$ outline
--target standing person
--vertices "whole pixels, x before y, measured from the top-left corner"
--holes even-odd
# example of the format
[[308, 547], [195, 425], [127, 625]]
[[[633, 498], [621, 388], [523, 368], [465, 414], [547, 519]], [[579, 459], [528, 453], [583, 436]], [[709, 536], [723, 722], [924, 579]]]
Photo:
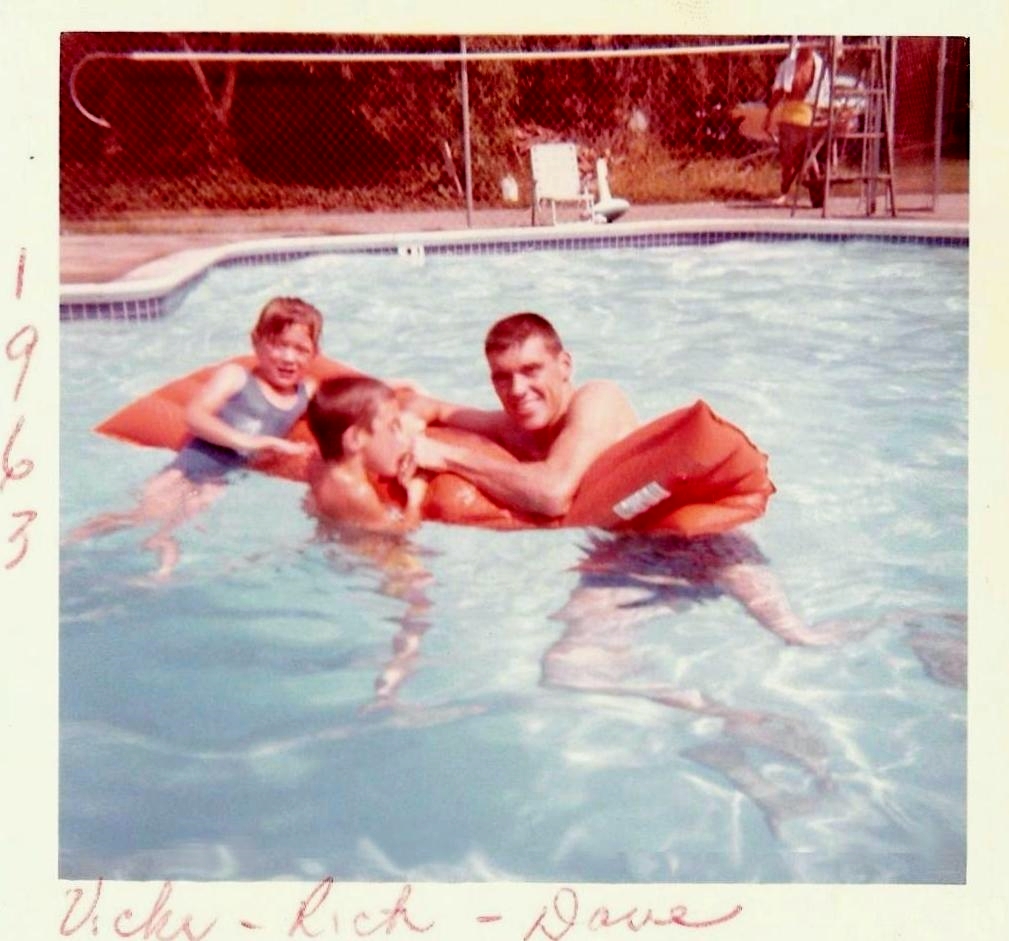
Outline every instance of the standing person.
[[[792, 186], [801, 172], [818, 102], [822, 102], [824, 92], [827, 87], [823, 59], [812, 47], [794, 42], [789, 55], [779, 64], [767, 102], [767, 111], [764, 121], [764, 131], [771, 135], [772, 118], [777, 111], [777, 131], [781, 169], [780, 194], [775, 205], [784, 205]], [[822, 180], [810, 180], [810, 194], [813, 206], [821, 206], [823, 202]]]
[[159, 527], [142, 545], [159, 555], [159, 567], [153, 575], [158, 581], [169, 577], [179, 559], [179, 549], [173, 533], [178, 526], [208, 507], [223, 491], [228, 473], [245, 466], [256, 454], [267, 452], [296, 455], [308, 452], [311, 446], [283, 438], [304, 412], [316, 385], [306, 372], [318, 352], [323, 317], [315, 307], [297, 298], [277, 297], [266, 303], [250, 335], [256, 361], [250, 370], [232, 361], [218, 368], [190, 402], [184, 418], [192, 436], [169, 465], [147, 482], [135, 507], [127, 511], [103, 513], [71, 532], [68, 541], [74, 542], [126, 528], [154, 523]]
[[608, 447], [638, 427], [639, 421], [625, 393], [612, 381], [596, 380], [575, 387], [572, 358], [549, 320], [536, 313], [522, 312], [503, 318], [491, 327], [484, 342], [491, 381], [503, 409], [478, 410], [418, 395], [409, 405], [428, 423], [441, 423], [475, 432], [493, 440], [520, 459], [514, 463], [466, 447], [421, 436], [416, 440], [415, 455], [419, 467], [433, 471], [449, 470], [469, 480], [489, 496], [512, 509], [554, 518], [566, 513], [587, 468]]

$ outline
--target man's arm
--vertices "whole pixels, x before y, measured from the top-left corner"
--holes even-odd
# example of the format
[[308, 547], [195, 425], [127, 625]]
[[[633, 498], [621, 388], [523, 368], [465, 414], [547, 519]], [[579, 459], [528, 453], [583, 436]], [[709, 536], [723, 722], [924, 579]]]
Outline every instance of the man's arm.
[[623, 392], [614, 383], [598, 381], [589, 383], [579, 389], [572, 400], [564, 426], [544, 460], [511, 462], [460, 446], [430, 439], [418, 439], [416, 452], [419, 465], [432, 470], [448, 470], [465, 477], [492, 498], [512, 508], [553, 517], [566, 513], [586, 470], [605, 449], [629, 433], [638, 423], [632, 407]]
[[497, 441], [501, 440], [507, 421], [501, 410], [484, 410], [460, 405], [431, 397], [425, 394], [413, 393], [407, 395], [403, 404], [404, 408], [418, 417], [427, 425], [440, 424], [472, 432]]

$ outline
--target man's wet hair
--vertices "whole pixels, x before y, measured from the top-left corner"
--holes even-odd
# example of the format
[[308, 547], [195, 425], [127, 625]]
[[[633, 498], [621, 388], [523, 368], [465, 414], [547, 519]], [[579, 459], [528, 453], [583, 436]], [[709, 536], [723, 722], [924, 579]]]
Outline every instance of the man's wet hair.
[[521, 344], [531, 337], [541, 337], [547, 350], [555, 355], [565, 349], [559, 335], [551, 323], [542, 315], [532, 312], [520, 312], [508, 316], [496, 322], [487, 333], [485, 340], [485, 355], [489, 357]]

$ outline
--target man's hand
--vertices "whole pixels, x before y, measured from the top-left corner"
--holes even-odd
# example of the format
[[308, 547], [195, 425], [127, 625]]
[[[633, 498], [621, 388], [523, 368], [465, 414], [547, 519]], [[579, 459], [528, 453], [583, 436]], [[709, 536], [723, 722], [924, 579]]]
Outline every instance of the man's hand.
[[416, 466], [434, 472], [444, 471], [448, 469], [448, 462], [449, 446], [442, 442], [433, 439], [425, 435], [420, 435], [415, 439], [412, 452], [412, 456]]

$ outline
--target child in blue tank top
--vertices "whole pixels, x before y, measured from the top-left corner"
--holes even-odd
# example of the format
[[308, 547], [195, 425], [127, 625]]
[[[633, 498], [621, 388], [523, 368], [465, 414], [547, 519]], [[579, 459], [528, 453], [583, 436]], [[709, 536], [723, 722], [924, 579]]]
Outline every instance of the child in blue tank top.
[[311, 449], [309, 445], [284, 438], [304, 412], [316, 386], [306, 371], [318, 352], [323, 319], [316, 308], [296, 298], [274, 298], [264, 307], [250, 336], [256, 361], [251, 370], [231, 361], [218, 368], [190, 403], [186, 412], [186, 423], [193, 437], [170, 464], [147, 483], [135, 508], [128, 511], [104, 513], [81, 526], [67, 537], [72, 542], [134, 526], [156, 523], [159, 527], [142, 545], [158, 554], [160, 564], [153, 576], [161, 581], [169, 576], [177, 563], [180, 552], [173, 533], [178, 526], [206, 508], [223, 492], [227, 472], [245, 465], [254, 455], [269, 451], [296, 455]]

